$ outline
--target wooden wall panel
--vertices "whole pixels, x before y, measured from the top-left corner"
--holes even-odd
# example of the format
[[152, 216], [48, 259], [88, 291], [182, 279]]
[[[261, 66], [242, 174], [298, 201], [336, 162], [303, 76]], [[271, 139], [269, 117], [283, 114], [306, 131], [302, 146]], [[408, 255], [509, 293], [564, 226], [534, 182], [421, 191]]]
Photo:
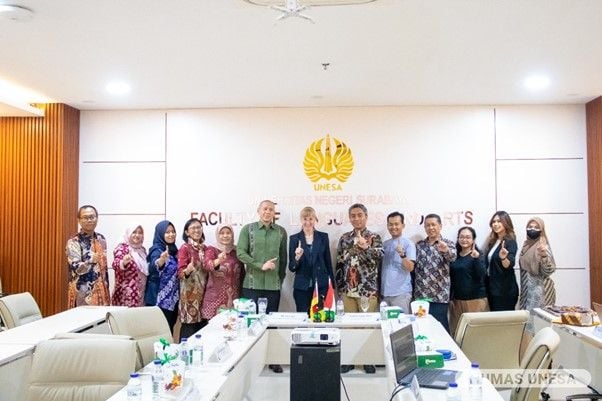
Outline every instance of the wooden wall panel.
[[602, 303], [602, 244], [599, 242], [602, 231], [602, 97], [599, 97], [586, 104], [587, 136], [588, 191], [589, 225], [590, 281], [591, 300], [595, 302]]
[[64, 104], [49, 104], [39, 106], [45, 108], [45, 117], [28, 117], [0, 118], [0, 274], [5, 292], [12, 293], [27, 291], [31, 292], [39, 304], [43, 314], [48, 315], [64, 310], [66, 306], [66, 288], [67, 272], [64, 248], [67, 238], [77, 231], [76, 214], [78, 199], [79, 139], [79, 111]]

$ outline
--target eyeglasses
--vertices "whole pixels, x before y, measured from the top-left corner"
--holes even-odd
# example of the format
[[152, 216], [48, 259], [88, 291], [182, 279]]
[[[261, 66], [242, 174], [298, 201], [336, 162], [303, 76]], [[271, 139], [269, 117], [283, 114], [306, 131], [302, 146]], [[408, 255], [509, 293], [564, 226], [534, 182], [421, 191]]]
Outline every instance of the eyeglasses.
[[81, 219], [79, 220], [88, 221], [95, 221], [97, 218], [97, 216], [83, 216], [79, 218]]
[[458, 239], [469, 239], [467, 240], [473, 239], [472, 236], [468, 235], [469, 236], [459, 236]]

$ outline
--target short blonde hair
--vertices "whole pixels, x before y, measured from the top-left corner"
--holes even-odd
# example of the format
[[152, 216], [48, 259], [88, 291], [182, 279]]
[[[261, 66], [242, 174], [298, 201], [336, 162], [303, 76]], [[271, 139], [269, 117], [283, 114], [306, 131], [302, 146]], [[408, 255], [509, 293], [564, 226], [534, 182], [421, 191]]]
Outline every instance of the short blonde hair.
[[312, 216], [315, 218], [316, 222], [318, 221], [317, 215], [315, 209], [311, 208], [313, 207], [306, 206], [301, 210], [300, 215], [301, 218]]

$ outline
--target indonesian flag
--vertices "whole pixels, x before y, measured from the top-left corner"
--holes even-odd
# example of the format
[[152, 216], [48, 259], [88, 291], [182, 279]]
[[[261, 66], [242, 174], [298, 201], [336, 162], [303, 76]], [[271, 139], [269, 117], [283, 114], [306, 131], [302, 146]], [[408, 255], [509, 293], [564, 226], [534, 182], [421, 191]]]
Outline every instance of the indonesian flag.
[[[309, 311], [309, 315], [311, 320], [315, 321], [314, 317], [318, 314], [320, 313], [319, 302], [319, 295], [317, 282], [316, 282], [311, 302]], [[321, 320], [316, 320], [319, 321]]]
[[334, 310], [335, 308], [335, 298], [334, 291], [332, 285], [331, 280], [329, 277], [328, 286], [328, 287], [326, 295], [324, 302], [324, 309], [328, 311], [329, 310]]

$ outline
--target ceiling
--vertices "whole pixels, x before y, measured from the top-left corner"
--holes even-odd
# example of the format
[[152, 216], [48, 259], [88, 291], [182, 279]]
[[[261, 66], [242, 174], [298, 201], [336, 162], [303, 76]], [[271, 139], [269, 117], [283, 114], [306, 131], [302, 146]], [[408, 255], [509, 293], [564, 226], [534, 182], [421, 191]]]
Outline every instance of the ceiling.
[[[334, 106], [584, 103], [602, 94], [602, 0], [380, 0], [362, 5], [316, 6], [305, 11], [316, 23], [293, 17], [277, 21], [280, 12], [241, 0], [21, 0], [0, 0], [0, 4], [22, 5], [34, 11], [34, 17], [24, 23], [0, 18], [0, 78], [46, 95], [51, 101], [65, 103], [80, 109], [161, 109], [188, 108]], [[536, 93], [523, 88], [524, 78], [533, 73], [548, 74], [551, 86]], [[112, 79], [130, 83], [132, 92], [123, 96], [110, 96], [104, 88]]]

